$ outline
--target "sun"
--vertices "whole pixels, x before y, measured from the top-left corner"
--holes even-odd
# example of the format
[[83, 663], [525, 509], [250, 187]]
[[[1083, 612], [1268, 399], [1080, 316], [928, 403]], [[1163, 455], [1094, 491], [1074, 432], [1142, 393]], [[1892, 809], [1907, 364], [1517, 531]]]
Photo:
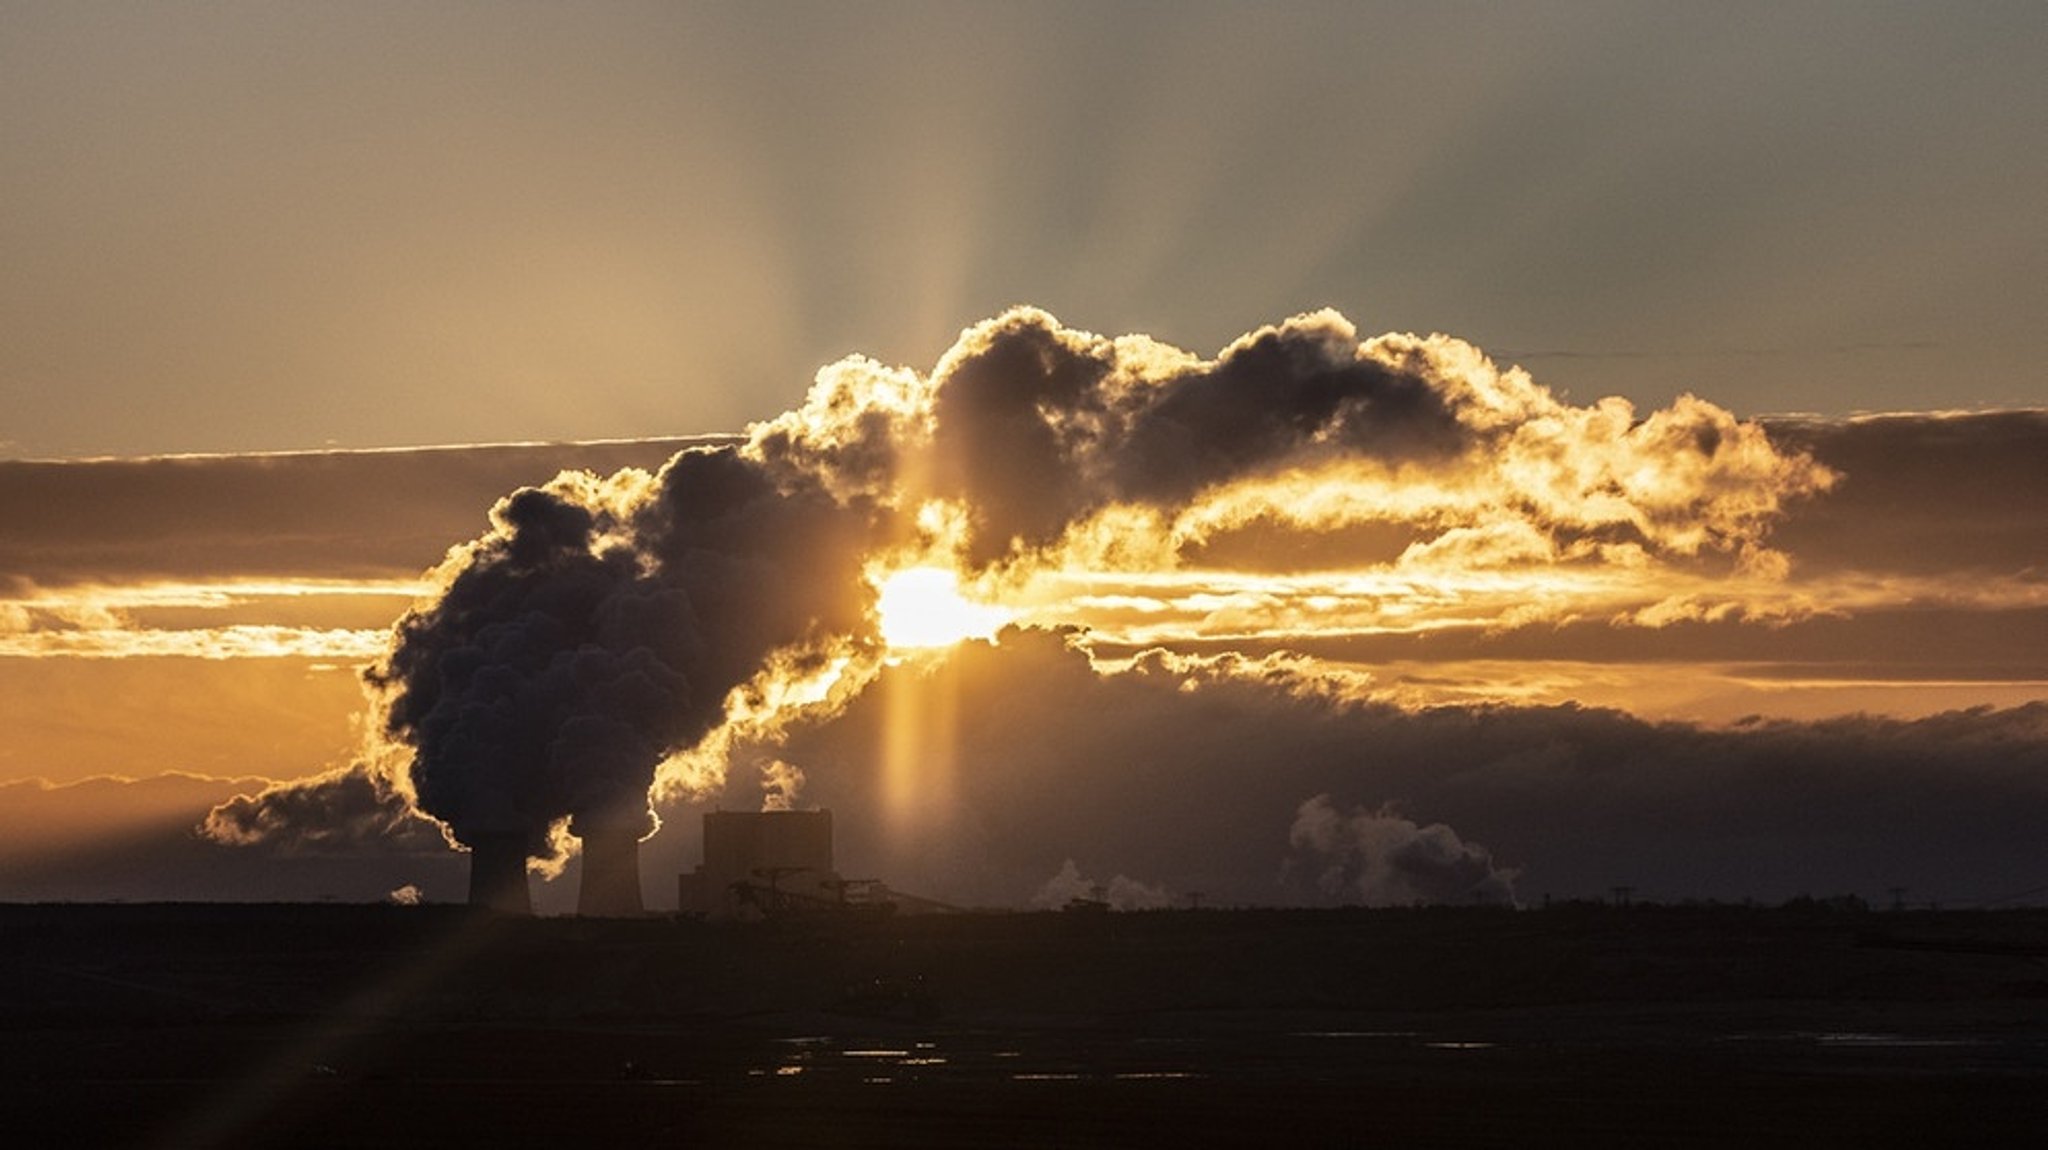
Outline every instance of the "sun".
[[1005, 608], [972, 602], [962, 595], [956, 573], [942, 568], [919, 566], [894, 571], [877, 582], [878, 599], [876, 607], [881, 637], [891, 649], [926, 649], [950, 646], [965, 640], [992, 636], [1013, 617]]

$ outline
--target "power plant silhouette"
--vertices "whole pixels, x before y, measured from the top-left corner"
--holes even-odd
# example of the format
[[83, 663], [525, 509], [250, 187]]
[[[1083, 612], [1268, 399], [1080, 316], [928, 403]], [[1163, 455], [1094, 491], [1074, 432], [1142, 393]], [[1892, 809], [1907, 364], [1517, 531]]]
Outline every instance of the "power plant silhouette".
[[678, 905], [681, 912], [721, 918], [771, 916], [796, 907], [837, 903], [847, 895], [847, 885], [834, 870], [832, 817], [830, 810], [784, 811], [753, 812], [712, 811], [703, 813], [703, 861], [694, 872], [679, 875]]
[[[678, 877], [678, 912], [689, 916], [716, 919], [769, 919], [811, 914], [949, 913], [960, 908], [891, 889], [878, 879], [844, 879], [835, 869], [832, 812], [823, 809], [806, 811], [706, 812], [702, 815], [703, 863]], [[586, 917], [632, 917], [646, 914], [639, 874], [639, 824], [635, 819], [585, 819], [571, 828], [581, 843], [581, 870], [577, 914]], [[522, 836], [482, 836], [472, 845], [468, 905], [510, 915], [534, 913]]]

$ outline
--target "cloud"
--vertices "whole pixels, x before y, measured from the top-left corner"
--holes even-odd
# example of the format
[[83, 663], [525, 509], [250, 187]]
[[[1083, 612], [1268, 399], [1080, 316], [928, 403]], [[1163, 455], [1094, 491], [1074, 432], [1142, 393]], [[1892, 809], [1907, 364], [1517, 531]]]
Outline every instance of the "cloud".
[[1628, 403], [1614, 398], [1586, 408], [1567, 406], [1518, 370], [1500, 371], [1476, 349], [1452, 338], [1391, 335], [1363, 341], [1345, 318], [1328, 311], [1300, 316], [1242, 337], [1209, 362], [1138, 336], [1111, 340], [1064, 328], [1045, 313], [1021, 308], [968, 330], [933, 372], [929, 428], [933, 494], [966, 504], [972, 526], [967, 555], [981, 565], [1051, 546], [1111, 506], [1157, 512], [1173, 552], [1213, 532], [1260, 520], [1322, 532], [1363, 524], [1403, 523], [1434, 540], [1449, 531], [1521, 527], [1543, 539], [1546, 558], [1588, 557], [1618, 546], [1678, 555], [1752, 551], [1788, 501], [1826, 489], [1832, 475], [1808, 458], [1775, 450], [1761, 429], [1691, 396], [1639, 421]]
[[0, 460], [0, 519], [10, 526], [0, 543], [0, 586], [10, 581], [49, 588], [81, 583], [186, 582], [313, 574], [330, 579], [411, 578], [440, 560], [450, 542], [474, 534], [485, 510], [504, 492], [571, 468], [616, 469], [659, 464], [688, 441], [662, 440], [620, 443], [482, 446], [268, 455], [191, 456], [51, 462]]
[[1369, 906], [1514, 904], [1514, 870], [1497, 868], [1487, 848], [1463, 841], [1453, 829], [1439, 822], [1423, 827], [1399, 815], [1393, 805], [1339, 809], [1326, 793], [1303, 802], [1289, 831], [1289, 842], [1316, 873], [1316, 887], [1335, 901]]
[[[1407, 861], [1464, 880], [1453, 900], [1503, 889], [1511, 867], [1517, 897], [1597, 895], [1620, 883], [1655, 898], [1781, 899], [1804, 891], [1876, 894], [1896, 883], [1951, 902], [1993, 897], [2036, 884], [2038, 827], [2048, 816], [2048, 704], [1952, 711], [1914, 720], [1855, 715], [1823, 721], [1757, 720], [1725, 727], [1643, 720], [1622, 711], [1575, 706], [1407, 706], [1380, 696], [1370, 678], [1331, 675], [1311, 659], [1151, 656], [1107, 675], [1056, 636], [1008, 631], [999, 646], [966, 645], [942, 668], [893, 667], [839, 717], [789, 733], [779, 752], [807, 765], [807, 800], [834, 810], [843, 872], [885, 874], [894, 885], [960, 903], [1012, 905], [1030, 898], [1068, 857], [1225, 903], [1324, 903], [1331, 864], [1355, 898], [1369, 897], [1372, 832], [1420, 844]], [[933, 713], [943, 699], [951, 709], [950, 727], [898, 731], [893, 717]], [[892, 818], [892, 793], [912, 787], [920, 801]], [[1304, 825], [1302, 796], [1333, 795], [1312, 820]], [[1387, 803], [1428, 819], [1388, 818]]]
[[2048, 577], [2048, 411], [2038, 410], [1872, 415], [1843, 420], [1780, 417], [1765, 422], [1774, 439], [1823, 458], [1845, 478], [1827, 497], [1802, 506], [1776, 530], [1775, 541], [1799, 558], [1800, 568], [1817, 574], [1850, 571], [1932, 577], [1956, 584], [2018, 578], [2038, 586]]
[[437, 826], [416, 814], [405, 800], [361, 763], [317, 777], [270, 784], [252, 793], [242, 792], [213, 806], [197, 829], [208, 840], [229, 847], [260, 846], [265, 856], [332, 855], [362, 857], [377, 854], [404, 855], [439, 855], [448, 847]]
[[194, 830], [215, 806], [271, 785], [263, 779], [224, 779], [169, 773], [136, 778], [100, 777], [56, 786], [32, 780], [0, 784], [0, 901], [110, 900], [149, 901], [380, 901], [393, 889], [412, 883], [428, 901], [453, 901], [462, 897], [464, 861], [437, 839], [406, 851], [361, 843], [345, 846], [330, 834], [322, 849], [227, 850]]
[[316, 659], [361, 664], [382, 653], [391, 619], [430, 587], [419, 576], [443, 558], [450, 542], [472, 534], [500, 493], [571, 467], [657, 464], [690, 440], [663, 442], [493, 446], [271, 455], [203, 456], [58, 462], [0, 461], [0, 516], [10, 527], [0, 544], [0, 658]]

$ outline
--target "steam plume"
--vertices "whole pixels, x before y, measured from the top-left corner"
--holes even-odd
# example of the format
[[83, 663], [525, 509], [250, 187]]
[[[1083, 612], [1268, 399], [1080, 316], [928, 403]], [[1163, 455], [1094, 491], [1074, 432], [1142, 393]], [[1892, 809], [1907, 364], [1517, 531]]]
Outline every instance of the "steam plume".
[[1074, 860], [1070, 858], [1064, 861], [1061, 869], [1035, 892], [1031, 901], [1034, 906], [1047, 909], [1063, 909], [1079, 900], [1097, 901], [1119, 911], [1161, 909], [1172, 905], [1172, 895], [1164, 888], [1139, 881], [1118, 873], [1106, 884], [1095, 883], [1083, 876]]
[[508, 496], [493, 509], [493, 532], [453, 552], [443, 569], [441, 598], [399, 621], [391, 653], [367, 675], [385, 700], [385, 732], [412, 749], [409, 780], [418, 805], [466, 845], [517, 837], [526, 856], [548, 855], [550, 830], [565, 820], [571, 835], [614, 844], [607, 867], [626, 870], [615, 844], [652, 831], [648, 797], [656, 766], [669, 752], [695, 745], [722, 717], [724, 696], [751, 676], [779, 648], [854, 629], [858, 622], [857, 577], [870, 514], [831, 498], [803, 476], [774, 477], [759, 463], [728, 449], [678, 454], [656, 477], [627, 470], [607, 479], [572, 473]]
[[1421, 827], [1389, 808], [1340, 810], [1327, 795], [1318, 795], [1302, 803], [1290, 832], [1291, 844], [1319, 865], [1316, 883], [1326, 896], [1370, 906], [1425, 904], [1513, 904], [1515, 871], [1497, 867], [1485, 846], [1464, 841], [1452, 828], [1440, 823]]
[[1753, 575], [1783, 571], [1762, 540], [1785, 500], [1825, 488], [1831, 476], [1808, 457], [1777, 452], [1759, 429], [1692, 397], [1640, 421], [1623, 400], [1575, 408], [1454, 339], [1387, 336], [1366, 342], [1334, 311], [1305, 315], [1245, 336], [1208, 361], [1141, 336], [1103, 339], [1022, 307], [966, 330], [929, 376], [856, 358], [825, 369], [801, 408], [753, 428], [745, 443], [691, 447], [654, 474], [628, 469], [606, 478], [572, 471], [498, 501], [485, 536], [454, 549], [435, 574], [438, 596], [397, 623], [389, 652], [368, 673], [386, 735], [405, 762], [390, 784], [462, 843], [513, 842], [529, 857], [546, 857], [559, 827], [579, 836], [650, 832], [649, 788], [729, 720], [763, 715], [764, 679], [800, 668], [857, 683], [878, 665], [870, 579], [876, 563], [933, 562], [1003, 582], [1078, 566], [1132, 572], [1171, 570], [1221, 535], [1256, 524], [1314, 533], [1393, 524], [1406, 542], [1397, 564], [1407, 569], [1608, 564], [1637, 571], [1666, 560], [1722, 555]]

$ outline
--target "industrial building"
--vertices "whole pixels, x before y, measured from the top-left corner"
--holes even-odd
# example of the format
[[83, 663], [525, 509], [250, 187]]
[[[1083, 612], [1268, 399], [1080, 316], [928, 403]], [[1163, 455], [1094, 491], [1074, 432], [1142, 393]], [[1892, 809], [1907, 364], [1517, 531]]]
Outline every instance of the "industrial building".
[[879, 882], [843, 879], [834, 868], [832, 818], [830, 810], [803, 811], [705, 812], [702, 817], [703, 861], [694, 871], [679, 875], [678, 908], [682, 913], [717, 918], [770, 918], [809, 913], [886, 912], [895, 906]]
[[790, 900], [836, 904], [844, 887], [834, 868], [831, 812], [827, 810], [742, 812], [710, 811], [702, 815], [703, 862], [692, 872], [679, 875], [679, 911], [718, 918], [766, 916]]

